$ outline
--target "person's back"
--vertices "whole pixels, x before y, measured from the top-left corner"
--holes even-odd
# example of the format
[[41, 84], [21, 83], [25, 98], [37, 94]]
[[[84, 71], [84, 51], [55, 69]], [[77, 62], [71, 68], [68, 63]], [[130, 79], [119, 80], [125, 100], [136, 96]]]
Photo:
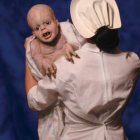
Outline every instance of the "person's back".
[[[100, 52], [98, 48], [94, 44], [86, 43], [81, 49], [77, 51], [78, 55], [82, 58], [79, 60], [75, 59], [75, 65], [68, 62], [63, 58], [62, 58], [56, 62], [58, 69], [57, 75], [56, 86], [59, 87], [58, 91], [61, 97], [64, 104], [65, 118], [65, 127], [64, 132], [62, 136], [62, 140], [73, 137], [74, 139], [78, 139], [82, 140], [87, 139], [91, 140], [91, 136], [94, 140], [98, 135], [98, 139], [103, 140], [105, 136], [109, 140], [111, 139], [116, 140], [116, 139], [123, 140], [124, 138], [123, 130], [121, 122], [121, 117], [124, 106], [133, 88], [136, 79], [140, 69], [140, 61], [138, 57], [135, 53], [121, 52], [117, 54], [109, 54], [104, 52]], [[88, 133], [86, 130], [89, 129]]]

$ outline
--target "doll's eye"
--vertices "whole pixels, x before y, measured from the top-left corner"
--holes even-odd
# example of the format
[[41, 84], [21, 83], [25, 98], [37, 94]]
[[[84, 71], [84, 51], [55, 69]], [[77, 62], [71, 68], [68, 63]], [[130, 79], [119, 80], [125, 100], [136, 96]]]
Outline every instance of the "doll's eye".
[[49, 25], [50, 25], [50, 21], [46, 21], [46, 24]]
[[36, 27], [35, 30], [39, 30], [39, 27]]

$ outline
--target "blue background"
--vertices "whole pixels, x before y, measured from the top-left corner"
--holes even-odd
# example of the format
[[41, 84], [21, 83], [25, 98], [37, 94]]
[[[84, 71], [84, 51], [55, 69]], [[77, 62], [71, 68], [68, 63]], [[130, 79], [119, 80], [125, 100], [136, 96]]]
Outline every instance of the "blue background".
[[[37, 140], [37, 113], [31, 112], [28, 107], [27, 104], [24, 87], [24, 77], [25, 55], [25, 51], [23, 46], [24, 40], [31, 32], [28, 27], [26, 21], [26, 15], [29, 8], [34, 4], [41, 3], [45, 3], [50, 5], [54, 10], [56, 15], [60, 21], [64, 21], [70, 17], [69, 10], [70, 0], [0, 0], [0, 140]], [[121, 15], [123, 25], [120, 31], [120, 36], [121, 40], [120, 47], [124, 50], [134, 51], [140, 55], [140, 19], [140, 7], [139, 0], [117, 0], [119, 7]], [[131, 96], [124, 113], [123, 118], [123, 122], [127, 136], [128, 136], [129, 140], [140, 140], [140, 80], [138, 80], [137, 84]]]

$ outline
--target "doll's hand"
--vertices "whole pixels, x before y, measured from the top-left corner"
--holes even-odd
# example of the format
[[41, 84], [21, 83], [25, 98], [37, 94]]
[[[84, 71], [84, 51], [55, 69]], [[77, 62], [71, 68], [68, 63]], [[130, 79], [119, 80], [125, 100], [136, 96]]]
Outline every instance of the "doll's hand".
[[30, 44], [35, 38], [35, 36], [33, 35], [30, 36], [25, 39], [25, 41], [24, 45], [25, 49], [29, 46], [30, 46]]
[[77, 58], [80, 58], [78, 54], [76, 53], [75, 52], [73, 46], [67, 43], [64, 45], [65, 52], [64, 53], [66, 59], [71, 62], [74, 63], [73, 56]]
[[[43, 71], [45, 71], [45, 74], [47, 74], [50, 79], [53, 76], [54, 78], [56, 78], [56, 71], [57, 71], [57, 68], [56, 65], [54, 63], [51, 59], [44, 59], [42, 63]], [[44, 73], [44, 72], [43, 73]]]

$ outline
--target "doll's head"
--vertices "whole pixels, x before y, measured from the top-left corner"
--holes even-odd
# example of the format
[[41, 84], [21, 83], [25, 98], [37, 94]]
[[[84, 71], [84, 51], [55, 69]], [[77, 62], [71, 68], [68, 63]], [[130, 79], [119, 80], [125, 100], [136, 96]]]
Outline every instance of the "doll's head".
[[28, 12], [27, 17], [27, 21], [29, 26], [32, 30], [32, 33], [42, 42], [47, 43], [51, 43], [55, 39], [58, 34], [59, 30], [59, 25], [57, 20], [52, 9], [47, 5], [43, 4], [38, 4], [31, 7], [31, 8]]

